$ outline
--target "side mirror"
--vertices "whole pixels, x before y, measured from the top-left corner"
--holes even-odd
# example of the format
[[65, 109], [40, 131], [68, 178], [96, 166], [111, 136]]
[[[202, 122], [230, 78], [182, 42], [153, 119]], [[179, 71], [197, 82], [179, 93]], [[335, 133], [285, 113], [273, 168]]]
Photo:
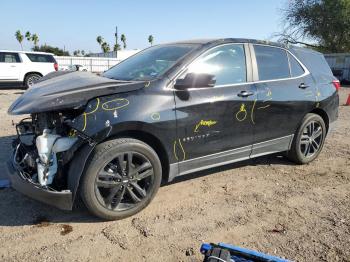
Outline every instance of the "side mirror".
[[213, 75], [201, 73], [199, 74], [192, 73], [188, 73], [183, 79], [177, 79], [176, 84], [175, 82], [174, 88], [180, 90], [185, 90], [189, 88], [201, 88], [214, 87], [215, 83], [216, 83], [215, 76]]

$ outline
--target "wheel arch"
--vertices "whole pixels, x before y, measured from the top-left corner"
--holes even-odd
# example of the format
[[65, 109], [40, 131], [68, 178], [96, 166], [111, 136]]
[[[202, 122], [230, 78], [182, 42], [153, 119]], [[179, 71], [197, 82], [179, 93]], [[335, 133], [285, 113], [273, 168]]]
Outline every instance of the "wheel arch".
[[[98, 142], [98, 144], [106, 141], [115, 139], [123, 137], [126, 138], [132, 138], [137, 139], [145, 143], [151, 147], [157, 154], [161, 162], [162, 170], [162, 183], [168, 182], [169, 176], [169, 158], [167, 154], [164, 146], [160, 140], [155, 136], [150, 133], [145, 131], [135, 130], [124, 130], [107, 137], [103, 140]], [[90, 145], [86, 143], [78, 149], [74, 157], [70, 162], [68, 169], [67, 180], [68, 185], [68, 189], [72, 191], [72, 203], [75, 201], [77, 192], [80, 184], [81, 177], [84, 172], [86, 164], [92, 152], [96, 145]]]
[[327, 133], [328, 133], [329, 127], [329, 117], [326, 111], [320, 108], [316, 108], [314, 109], [309, 113], [311, 113], [316, 114], [320, 116], [323, 120], [326, 126]]
[[164, 144], [160, 141], [161, 140], [151, 133], [143, 130], [125, 130], [115, 133], [111, 136], [108, 137], [100, 143], [110, 140], [121, 138], [131, 138], [139, 140], [145, 143], [151, 147], [157, 154], [160, 160], [162, 168], [162, 180], [163, 182], [167, 182], [169, 177], [169, 167], [170, 163], [169, 161], [169, 157], [164, 145], [162, 145]]
[[27, 76], [31, 74], [36, 74], [41, 76], [42, 78], [43, 76], [43, 74], [37, 71], [32, 71], [28, 72], [24, 75], [23, 82]]

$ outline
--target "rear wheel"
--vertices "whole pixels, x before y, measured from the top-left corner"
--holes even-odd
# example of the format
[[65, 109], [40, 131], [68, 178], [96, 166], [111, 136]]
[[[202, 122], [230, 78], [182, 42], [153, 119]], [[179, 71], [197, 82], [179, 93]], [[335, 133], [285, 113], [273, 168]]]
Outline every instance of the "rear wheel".
[[127, 139], [125, 138], [108, 141], [97, 145], [86, 169], [86, 171], [82, 179], [81, 194], [83, 200], [88, 209], [95, 215], [103, 219], [112, 220], [121, 219], [135, 214], [147, 206], [151, 201], [158, 190], [161, 180], [162, 170], [160, 161], [154, 150], [146, 144], [136, 139]]
[[39, 81], [42, 77], [41, 75], [35, 73], [31, 73], [26, 76], [24, 80], [24, 84], [25, 88], [29, 88], [30, 87]]
[[314, 160], [318, 156], [321, 151], [323, 147], [327, 130], [324, 121], [320, 116], [315, 114], [309, 113], [304, 118], [293, 139], [293, 142], [290, 150], [288, 153], [288, 158], [295, 162], [299, 164], [305, 164], [310, 162]]

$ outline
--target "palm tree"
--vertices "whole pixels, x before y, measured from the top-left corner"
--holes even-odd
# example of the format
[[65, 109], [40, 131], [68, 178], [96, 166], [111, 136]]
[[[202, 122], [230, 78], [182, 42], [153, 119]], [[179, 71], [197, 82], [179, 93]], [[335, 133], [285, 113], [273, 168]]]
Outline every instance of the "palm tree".
[[104, 42], [101, 44], [101, 47], [104, 53], [106, 53], [110, 51], [110, 48], [108, 43]]
[[100, 46], [103, 52], [104, 52], [104, 49], [102, 45], [105, 43], [103, 38], [101, 37], [103, 36], [98, 36], [96, 39], [96, 40]]
[[121, 50], [121, 48], [119, 44], [115, 44], [113, 48], [113, 51], [117, 51]]
[[104, 39], [100, 36], [99, 35], [96, 39], [96, 40], [100, 46], [101, 44], [102, 46], [103, 40]]
[[22, 51], [23, 49], [22, 42], [24, 37], [21, 33], [20, 30], [17, 30], [15, 34], [15, 36], [17, 40], [20, 44], [21, 46]]
[[34, 33], [31, 37], [31, 39], [33, 42], [34, 43], [34, 47], [36, 47], [39, 41], [39, 39], [38, 35]]
[[149, 35], [148, 40], [148, 41], [151, 45], [152, 47], [154, 40], [154, 39], [153, 35]]
[[121, 34], [121, 40], [123, 43], [123, 47], [125, 50], [127, 46], [126, 43], [126, 38], [125, 34]]
[[28, 30], [25, 34], [26, 39], [29, 41], [31, 41], [31, 34]]

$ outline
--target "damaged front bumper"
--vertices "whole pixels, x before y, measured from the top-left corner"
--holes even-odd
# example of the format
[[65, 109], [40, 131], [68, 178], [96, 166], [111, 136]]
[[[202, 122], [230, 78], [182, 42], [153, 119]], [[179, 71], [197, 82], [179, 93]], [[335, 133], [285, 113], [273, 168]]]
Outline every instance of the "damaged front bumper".
[[17, 169], [12, 161], [8, 161], [6, 167], [7, 165], [7, 174], [11, 182], [11, 187], [17, 191], [31, 198], [58, 208], [64, 210], [72, 210], [73, 202], [72, 192], [70, 190], [56, 191], [48, 187], [44, 187], [31, 181], [30, 179], [25, 177], [25, 176], [21, 171]]

